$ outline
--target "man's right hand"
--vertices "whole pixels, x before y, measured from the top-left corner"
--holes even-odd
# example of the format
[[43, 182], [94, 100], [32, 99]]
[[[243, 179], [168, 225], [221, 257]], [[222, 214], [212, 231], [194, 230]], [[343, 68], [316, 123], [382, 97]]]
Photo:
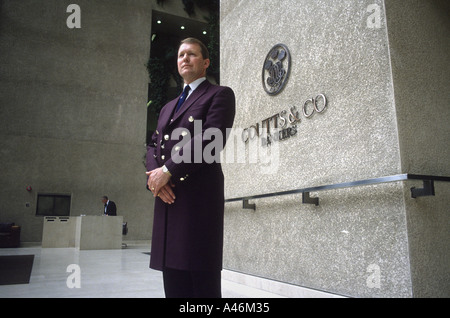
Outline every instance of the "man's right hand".
[[166, 185], [162, 187], [157, 195], [162, 201], [168, 204], [172, 204], [174, 203], [176, 198], [172, 188], [175, 186], [169, 181]]

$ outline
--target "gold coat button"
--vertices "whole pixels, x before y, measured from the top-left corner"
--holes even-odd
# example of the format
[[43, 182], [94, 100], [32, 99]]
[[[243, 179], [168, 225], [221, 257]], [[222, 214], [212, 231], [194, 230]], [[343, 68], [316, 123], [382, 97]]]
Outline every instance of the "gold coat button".
[[194, 120], [193, 116], [190, 116], [188, 120], [190, 121], [188, 122], [192, 122], [190, 123], [194, 122]]
[[170, 137], [168, 136], [170, 135], [165, 135], [164, 138], [167, 142], [168, 141]]

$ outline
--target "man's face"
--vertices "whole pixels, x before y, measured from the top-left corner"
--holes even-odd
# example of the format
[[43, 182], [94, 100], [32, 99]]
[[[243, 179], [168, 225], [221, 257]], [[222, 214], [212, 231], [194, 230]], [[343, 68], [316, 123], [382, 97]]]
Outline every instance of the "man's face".
[[105, 204], [106, 204], [107, 200], [104, 198], [102, 198], [102, 203]]
[[201, 49], [199, 45], [195, 44], [184, 43], [180, 47], [178, 53], [178, 70], [179, 74], [183, 77], [185, 83], [189, 84], [199, 78], [206, 76], [206, 70], [210, 64], [210, 59], [204, 59], [201, 53]]

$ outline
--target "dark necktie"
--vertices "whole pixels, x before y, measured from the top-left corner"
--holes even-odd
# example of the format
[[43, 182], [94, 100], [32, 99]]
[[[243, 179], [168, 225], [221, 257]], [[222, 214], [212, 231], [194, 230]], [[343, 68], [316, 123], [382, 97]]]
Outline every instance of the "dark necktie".
[[190, 87], [188, 84], [184, 89], [184, 90], [177, 104], [176, 111], [177, 113], [186, 99], [188, 95], [190, 88]]

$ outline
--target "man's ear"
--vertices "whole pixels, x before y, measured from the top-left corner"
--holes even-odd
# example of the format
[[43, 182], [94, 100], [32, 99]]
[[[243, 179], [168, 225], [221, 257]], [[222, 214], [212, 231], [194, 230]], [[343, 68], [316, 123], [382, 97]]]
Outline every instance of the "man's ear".
[[210, 59], [205, 59], [204, 61], [204, 65], [206, 69], [210, 66]]

